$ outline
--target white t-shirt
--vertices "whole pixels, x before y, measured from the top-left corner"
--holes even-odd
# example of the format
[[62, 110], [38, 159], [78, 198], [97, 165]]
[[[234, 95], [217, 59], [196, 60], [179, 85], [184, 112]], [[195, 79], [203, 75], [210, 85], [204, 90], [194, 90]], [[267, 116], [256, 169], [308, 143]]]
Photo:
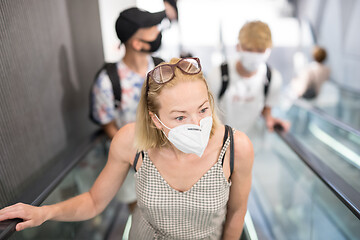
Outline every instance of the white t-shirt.
[[228, 64], [230, 81], [225, 93], [219, 102], [217, 98], [221, 87], [221, 72], [220, 67], [215, 68], [207, 77], [208, 84], [218, 104], [219, 108], [218, 112], [221, 119], [224, 123], [241, 131], [248, 132], [261, 114], [264, 106], [272, 107], [278, 104], [278, 99], [281, 91], [282, 79], [279, 72], [272, 68], [271, 69], [272, 76], [270, 85], [265, 100], [264, 87], [268, 82], [266, 75], [266, 64], [262, 64], [255, 75], [249, 78], [241, 77], [236, 70], [236, 61], [232, 61]]

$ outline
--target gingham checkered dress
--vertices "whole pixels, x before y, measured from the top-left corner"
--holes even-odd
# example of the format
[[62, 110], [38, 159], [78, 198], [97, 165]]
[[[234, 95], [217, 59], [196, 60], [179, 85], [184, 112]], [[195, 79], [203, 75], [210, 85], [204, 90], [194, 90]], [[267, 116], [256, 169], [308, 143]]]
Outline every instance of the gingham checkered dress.
[[175, 190], [165, 181], [149, 158], [148, 154], [144, 150], [143, 159], [143, 163], [135, 175], [136, 179], [136, 190], [138, 201], [138, 206], [133, 215], [129, 239], [135, 240], [152, 239], [220, 239], [222, 234], [227, 210], [227, 205], [231, 183], [225, 177], [222, 164], [223, 157], [230, 142], [230, 137], [227, 137], [217, 161], [201, 178], [188, 191], [182, 192]]

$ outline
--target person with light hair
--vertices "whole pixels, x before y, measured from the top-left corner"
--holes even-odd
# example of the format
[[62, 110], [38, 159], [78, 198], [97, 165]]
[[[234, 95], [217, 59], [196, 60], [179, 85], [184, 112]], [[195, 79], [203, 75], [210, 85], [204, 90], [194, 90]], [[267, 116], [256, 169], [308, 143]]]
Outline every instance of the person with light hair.
[[225, 123], [233, 126], [237, 129], [249, 133], [258, 117], [262, 115], [265, 121], [267, 128], [272, 131], [275, 125], [280, 125], [286, 132], [290, 127], [289, 123], [280, 119], [273, 117], [271, 110], [278, 102], [281, 90], [282, 80], [280, 73], [266, 63], [270, 55], [272, 46], [272, 37], [270, 29], [268, 25], [261, 21], [251, 21], [243, 25], [239, 32], [238, 39], [238, 43], [236, 47], [238, 54], [237, 58], [227, 63], [222, 64], [221, 68], [217, 67], [209, 74], [209, 84], [212, 91], [217, 94], [222, 116], [221, 116]]
[[98, 177], [90, 191], [60, 203], [38, 207], [31, 206], [19, 203], [0, 210], [0, 221], [12, 218], [20, 218], [25, 220], [15, 226], [17, 231], [27, 228], [37, 226], [48, 220], [67, 221], [79, 221], [91, 218], [102, 212], [114, 196], [125, 178], [130, 167], [135, 170], [137, 201], [138, 206], [133, 213], [129, 239], [240, 239], [251, 185], [251, 174], [254, 155], [252, 144], [245, 134], [221, 123], [214, 109], [214, 100], [201, 70], [200, 60], [196, 58], [175, 59], [167, 63], [162, 63], [150, 71], [142, 88], [137, 113], [136, 123], [127, 124], [118, 131], [112, 141], [107, 164]]

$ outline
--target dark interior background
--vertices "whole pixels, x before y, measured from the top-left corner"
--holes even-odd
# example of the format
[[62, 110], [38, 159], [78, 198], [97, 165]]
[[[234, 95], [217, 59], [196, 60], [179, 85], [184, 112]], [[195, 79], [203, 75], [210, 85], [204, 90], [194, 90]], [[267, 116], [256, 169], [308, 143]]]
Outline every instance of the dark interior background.
[[71, 151], [95, 130], [96, 126], [89, 121], [88, 112], [89, 89], [93, 81], [94, 75], [104, 60], [101, 35], [98, 0], [62, 0], [52, 1], [30, 0], [1, 0], [0, 5], [0, 148], [0, 208], [14, 201], [29, 183], [43, 172], [55, 161], [59, 161], [66, 151]]

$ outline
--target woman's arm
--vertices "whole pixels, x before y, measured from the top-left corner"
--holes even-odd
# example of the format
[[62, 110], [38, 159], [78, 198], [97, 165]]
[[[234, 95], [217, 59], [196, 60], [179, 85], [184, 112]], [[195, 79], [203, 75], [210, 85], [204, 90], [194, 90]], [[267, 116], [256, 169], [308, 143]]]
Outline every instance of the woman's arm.
[[247, 202], [251, 186], [251, 180], [252, 174], [251, 174], [254, 156], [252, 144], [248, 137], [243, 133], [236, 131], [234, 135], [234, 170], [231, 177], [232, 183], [228, 204], [227, 214], [224, 229], [223, 239], [226, 240], [234, 239], [239, 240], [243, 227], [245, 214], [247, 209]]
[[65, 201], [56, 204], [38, 207], [20, 203], [10, 206], [0, 210], [0, 222], [7, 219], [20, 218], [25, 221], [17, 224], [16, 228], [17, 232], [26, 228], [38, 226], [47, 220], [68, 221], [78, 221], [90, 219], [103, 211], [115, 195], [125, 178], [133, 158], [136, 152], [133, 146], [133, 140], [135, 124], [129, 124], [120, 129], [115, 136], [111, 144], [109, 155], [107, 163], [96, 180], [89, 192], [84, 193]]

